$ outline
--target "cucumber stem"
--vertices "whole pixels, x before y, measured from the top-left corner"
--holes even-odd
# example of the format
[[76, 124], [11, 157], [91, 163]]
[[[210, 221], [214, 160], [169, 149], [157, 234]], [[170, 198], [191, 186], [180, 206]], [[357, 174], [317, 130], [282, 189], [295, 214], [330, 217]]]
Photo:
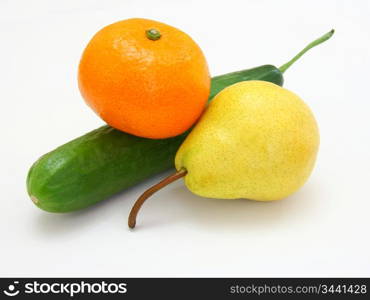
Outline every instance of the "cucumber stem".
[[137, 215], [141, 207], [146, 200], [147, 199], [156, 192], [171, 183], [183, 177], [188, 173], [185, 169], [181, 169], [175, 173], [170, 175], [158, 183], [146, 190], [136, 201], [130, 212], [128, 220], [128, 226], [133, 229], [135, 227]]
[[334, 29], [332, 29], [332, 30], [325, 34], [319, 38], [310, 43], [294, 57], [289, 61], [280, 67], [279, 70], [283, 73], [295, 62], [308, 51], [312, 48], [322, 43], [331, 38], [331, 37], [334, 33]]

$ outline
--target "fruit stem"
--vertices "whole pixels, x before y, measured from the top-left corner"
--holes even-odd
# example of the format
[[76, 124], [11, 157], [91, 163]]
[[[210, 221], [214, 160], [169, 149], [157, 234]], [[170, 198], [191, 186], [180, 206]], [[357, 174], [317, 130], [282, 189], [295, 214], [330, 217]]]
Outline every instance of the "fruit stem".
[[147, 199], [156, 192], [171, 183], [183, 177], [187, 174], [187, 170], [183, 169], [181, 169], [175, 173], [170, 175], [158, 183], [146, 190], [136, 201], [130, 212], [128, 220], [128, 225], [130, 228], [134, 228], [136, 224], [136, 221], [137, 215], [141, 207], [146, 200]]
[[331, 38], [331, 37], [334, 33], [334, 29], [332, 29], [332, 30], [325, 34], [319, 38], [315, 40], [310, 43], [294, 57], [289, 61], [280, 67], [279, 70], [283, 73], [295, 62], [309, 50], [314, 47], [322, 43]]
[[160, 39], [161, 35], [161, 33], [156, 29], [153, 28], [148, 30], [147, 29], [146, 34], [147, 38], [154, 41]]

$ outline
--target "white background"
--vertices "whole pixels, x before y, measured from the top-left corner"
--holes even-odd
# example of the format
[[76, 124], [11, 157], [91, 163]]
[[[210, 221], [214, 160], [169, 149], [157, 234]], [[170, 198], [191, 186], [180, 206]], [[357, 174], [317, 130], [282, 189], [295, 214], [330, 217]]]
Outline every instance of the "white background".
[[[370, 1], [198, 1], [4, 1], [0, 1], [0, 82], [1, 120], [0, 276], [370, 276], [370, 244], [369, 240], [370, 218]], [[321, 147], [316, 167], [309, 181], [298, 193], [280, 202], [262, 203], [245, 200], [218, 200], [204, 199], [191, 194], [180, 181], [161, 191], [146, 203], [138, 218], [139, 226], [133, 232], [127, 228], [126, 219], [133, 202], [141, 192], [166, 174], [162, 174], [84, 211], [61, 215], [42, 212], [29, 200], [25, 187], [26, 174], [33, 161], [46, 152], [101, 125], [102, 121], [85, 105], [78, 91], [76, 78], [78, 62], [85, 45], [95, 32], [107, 24], [130, 17], [145, 17], [161, 21], [182, 29], [194, 38], [206, 53], [212, 76], [268, 63], [282, 65], [308, 42], [335, 27], [336, 32], [332, 39], [307, 54], [286, 73], [285, 87], [300, 95], [310, 106], [316, 115], [321, 130]]]

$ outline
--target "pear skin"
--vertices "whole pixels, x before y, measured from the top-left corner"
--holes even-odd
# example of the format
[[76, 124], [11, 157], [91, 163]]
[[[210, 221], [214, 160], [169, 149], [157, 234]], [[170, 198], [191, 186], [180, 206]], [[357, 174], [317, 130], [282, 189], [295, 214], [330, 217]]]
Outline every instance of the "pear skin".
[[175, 160], [176, 170], [186, 169], [185, 183], [189, 190], [196, 194], [204, 197], [229, 199], [242, 198], [264, 201], [277, 200], [287, 197], [296, 191], [305, 183], [313, 169], [319, 146], [319, 130], [315, 119], [310, 109], [297, 95], [286, 89], [271, 83], [262, 81], [247, 81], [234, 84], [224, 89], [216, 96], [177, 152]]

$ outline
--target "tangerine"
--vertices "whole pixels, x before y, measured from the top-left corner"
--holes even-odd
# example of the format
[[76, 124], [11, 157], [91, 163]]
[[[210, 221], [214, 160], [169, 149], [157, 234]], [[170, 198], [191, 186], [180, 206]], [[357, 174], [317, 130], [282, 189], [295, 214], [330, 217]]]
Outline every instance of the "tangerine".
[[171, 26], [152, 20], [135, 18], [117, 22], [105, 27], [95, 34], [86, 47], [79, 64], [78, 81], [81, 93], [86, 102], [106, 123], [115, 128], [137, 136], [149, 138], [166, 138], [178, 135], [190, 128], [198, 119], [205, 107], [210, 90], [210, 77], [206, 60], [199, 46], [185, 33]]

